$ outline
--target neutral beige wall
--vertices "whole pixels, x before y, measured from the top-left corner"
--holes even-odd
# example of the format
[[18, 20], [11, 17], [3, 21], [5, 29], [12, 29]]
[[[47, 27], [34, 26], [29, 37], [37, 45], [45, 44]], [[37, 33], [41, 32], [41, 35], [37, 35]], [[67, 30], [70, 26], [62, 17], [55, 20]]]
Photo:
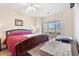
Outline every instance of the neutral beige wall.
[[62, 22], [63, 21], [64, 28], [63, 28], [65, 36], [66, 35], [73, 36], [73, 9], [67, 8], [66, 7], [63, 11], [63, 15], [62, 13], [63, 17], [63, 18]]
[[[17, 12], [13, 10], [11, 10], [7, 8], [0, 7], [0, 37], [3, 41], [5, 37], [5, 31], [10, 30], [8, 29], [21, 28], [27, 28], [28, 26], [28, 29], [31, 25], [34, 26], [35, 26], [35, 18], [33, 17], [27, 16], [23, 14]], [[23, 26], [15, 26], [15, 19], [19, 19], [23, 20]]]
[[64, 8], [63, 10], [57, 13], [51, 15], [47, 17], [44, 17], [43, 19], [43, 23], [46, 22], [50, 22], [56, 20], [61, 20], [63, 25], [63, 27], [61, 31], [63, 34], [63, 35], [67, 35], [72, 36], [73, 30], [73, 10], [69, 8]]

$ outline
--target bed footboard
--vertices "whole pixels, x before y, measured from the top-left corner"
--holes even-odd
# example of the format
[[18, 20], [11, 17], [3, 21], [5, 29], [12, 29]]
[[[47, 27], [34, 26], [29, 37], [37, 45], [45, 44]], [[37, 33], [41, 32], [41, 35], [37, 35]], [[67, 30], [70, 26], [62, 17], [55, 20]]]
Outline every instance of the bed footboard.
[[17, 56], [22, 55], [29, 56], [28, 55], [30, 54], [27, 54], [25, 55], [24, 52], [35, 47], [40, 44], [45, 42], [48, 41], [48, 35], [38, 35], [33, 37], [26, 39], [28, 40], [24, 40], [24, 41], [19, 43], [19, 44], [16, 45], [16, 54]]

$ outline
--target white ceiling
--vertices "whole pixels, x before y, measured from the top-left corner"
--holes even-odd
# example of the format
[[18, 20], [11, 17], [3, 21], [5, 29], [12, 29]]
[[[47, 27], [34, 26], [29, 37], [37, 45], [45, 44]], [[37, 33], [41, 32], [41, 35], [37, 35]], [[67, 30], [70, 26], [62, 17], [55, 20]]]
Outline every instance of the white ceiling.
[[[37, 7], [36, 10], [37, 8], [37, 12], [36, 13], [32, 12], [28, 12], [30, 13], [26, 12], [27, 6], [25, 5], [20, 4], [22, 3], [1, 3], [0, 6], [3, 6], [16, 11], [23, 13], [30, 16], [39, 17], [49, 16], [50, 15], [58, 12], [62, 10], [63, 10], [64, 7], [68, 7], [69, 5], [69, 3], [35, 3], [36, 4], [38, 4], [42, 7]], [[33, 4], [35, 4], [33, 3], [31, 3]]]

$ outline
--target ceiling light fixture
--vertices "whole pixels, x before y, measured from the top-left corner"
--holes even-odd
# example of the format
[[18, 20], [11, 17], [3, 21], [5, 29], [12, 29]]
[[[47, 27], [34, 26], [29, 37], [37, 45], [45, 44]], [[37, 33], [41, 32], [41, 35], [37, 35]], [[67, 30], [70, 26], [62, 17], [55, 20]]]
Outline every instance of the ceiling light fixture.
[[38, 11], [36, 9], [41, 6], [39, 4], [31, 3], [23, 3], [25, 4], [20, 4], [23, 5], [27, 6], [26, 11], [27, 12], [36, 12]]
[[37, 11], [35, 7], [31, 6], [27, 6], [29, 7], [26, 9], [26, 12], [36, 12]]

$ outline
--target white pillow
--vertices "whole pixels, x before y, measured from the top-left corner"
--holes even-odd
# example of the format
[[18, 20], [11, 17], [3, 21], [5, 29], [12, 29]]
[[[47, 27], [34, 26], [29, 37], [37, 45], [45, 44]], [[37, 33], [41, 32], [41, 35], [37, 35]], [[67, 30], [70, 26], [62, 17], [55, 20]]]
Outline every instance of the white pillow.
[[60, 39], [67, 38], [72, 39], [72, 37], [65, 35], [60, 35], [54, 38], [49, 40], [49, 42], [54, 41], [56, 41], [56, 39]]
[[72, 39], [72, 37], [65, 35], [60, 35], [56, 37], [56, 39], [60, 39], [67, 38]]

